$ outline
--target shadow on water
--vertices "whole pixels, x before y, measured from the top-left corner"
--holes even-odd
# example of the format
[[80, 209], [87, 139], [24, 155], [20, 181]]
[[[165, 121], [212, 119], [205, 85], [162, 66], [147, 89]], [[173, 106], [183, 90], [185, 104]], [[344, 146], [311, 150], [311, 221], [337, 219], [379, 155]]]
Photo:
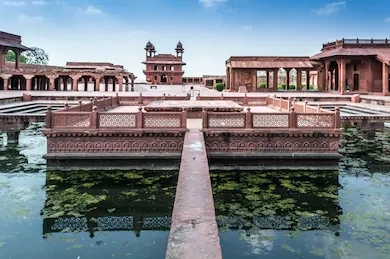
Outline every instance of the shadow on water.
[[131, 171], [105, 172], [101, 171], [87, 172], [46, 172], [45, 161], [42, 156], [46, 151], [46, 140], [40, 133], [43, 124], [33, 124], [20, 134], [19, 145], [4, 146], [0, 152], [0, 220], [0, 258], [19, 258], [64, 259], [73, 258], [88, 259], [111, 258], [164, 258], [168, 240], [174, 196], [177, 182], [177, 172], [167, 171]]
[[390, 147], [388, 133], [377, 132], [375, 138], [371, 140], [365, 139], [359, 129], [351, 128], [345, 130], [344, 138], [340, 143], [340, 152], [346, 156], [340, 161], [340, 171], [290, 171], [286, 170], [253, 172], [212, 172], [212, 180], [216, 211], [224, 259], [243, 258], [267, 258], [350, 259], [355, 258], [386, 259], [390, 258], [390, 193], [389, 160], [388, 151]]

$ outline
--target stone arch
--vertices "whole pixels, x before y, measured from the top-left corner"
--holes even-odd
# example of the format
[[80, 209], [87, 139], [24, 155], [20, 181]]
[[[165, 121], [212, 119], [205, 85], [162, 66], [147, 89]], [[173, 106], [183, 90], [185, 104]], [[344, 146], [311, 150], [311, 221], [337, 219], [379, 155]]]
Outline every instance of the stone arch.
[[282, 90], [282, 91], [287, 89], [285, 88], [287, 81], [286, 83], [286, 78], [287, 72], [284, 68], [280, 68], [277, 73], [277, 87], [276, 85], [278, 91]]
[[111, 91], [116, 91], [116, 85], [120, 83], [119, 82], [118, 79], [114, 76], [106, 76], [108, 75], [101, 77], [101, 81], [103, 81], [104, 85], [103, 91], [108, 92], [111, 84], [112, 88], [111, 87]]
[[31, 90], [42, 91], [48, 91], [49, 89], [50, 80], [49, 79], [46, 75], [35, 75], [31, 80]]
[[330, 84], [329, 89], [333, 90], [338, 91], [339, 87], [339, 74], [338, 63], [335, 61], [331, 61], [329, 65], [329, 72], [330, 74], [328, 75], [330, 80], [329, 79]]
[[10, 90], [26, 90], [26, 78], [22, 75], [13, 75], [9, 78], [10, 84]]
[[296, 68], [292, 68], [289, 73], [289, 86], [286, 88], [289, 90], [296, 91], [297, 89], [297, 75], [298, 77], [297, 72], [298, 70]]
[[162, 74], [160, 80], [161, 83], [167, 83], [168, 81], [167, 76], [164, 74]]
[[54, 89], [57, 91], [69, 91], [73, 90], [73, 79], [71, 76], [67, 75], [60, 75], [54, 79]]

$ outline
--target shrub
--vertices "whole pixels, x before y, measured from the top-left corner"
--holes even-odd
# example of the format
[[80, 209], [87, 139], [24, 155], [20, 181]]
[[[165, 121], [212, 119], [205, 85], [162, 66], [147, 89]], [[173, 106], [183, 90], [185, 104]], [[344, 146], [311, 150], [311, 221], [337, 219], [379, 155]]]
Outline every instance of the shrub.
[[277, 88], [279, 90], [286, 90], [286, 84], [281, 84], [283, 85], [278, 85]]
[[295, 90], [296, 88], [296, 86], [294, 85], [289, 85], [288, 89], [291, 90]]
[[258, 88], [266, 88], [266, 83], [259, 83]]
[[223, 83], [216, 83], [214, 87], [216, 90], [221, 92], [222, 91], [225, 89], [225, 84]]
[[309, 89], [307, 89], [307, 86], [306, 85], [302, 85], [302, 90], [316, 90], [315, 89], [313, 85], [309, 85]]

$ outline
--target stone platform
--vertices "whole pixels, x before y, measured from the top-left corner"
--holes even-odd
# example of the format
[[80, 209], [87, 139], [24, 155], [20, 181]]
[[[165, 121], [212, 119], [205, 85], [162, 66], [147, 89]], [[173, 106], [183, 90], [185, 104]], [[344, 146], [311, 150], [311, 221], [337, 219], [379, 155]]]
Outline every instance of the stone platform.
[[191, 112], [198, 112], [204, 110], [208, 111], [233, 112], [240, 112], [244, 110], [242, 106], [233, 101], [229, 100], [221, 100], [199, 101], [192, 100], [184, 101], [166, 101], [155, 101], [145, 106], [144, 109], [146, 111], [181, 111], [184, 109]]
[[222, 259], [222, 256], [215, 213], [212, 190], [207, 157], [203, 135], [199, 130], [190, 130], [185, 136], [179, 175], [174, 204], [171, 227], [166, 255], [166, 259]]

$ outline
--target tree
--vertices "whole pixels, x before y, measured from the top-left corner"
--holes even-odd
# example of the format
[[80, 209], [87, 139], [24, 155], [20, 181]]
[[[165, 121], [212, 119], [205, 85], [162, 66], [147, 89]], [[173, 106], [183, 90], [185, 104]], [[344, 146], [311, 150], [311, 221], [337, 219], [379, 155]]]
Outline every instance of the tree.
[[26, 63], [30, 64], [43, 65], [47, 65], [49, 61], [49, 57], [47, 53], [42, 49], [35, 47], [33, 47], [23, 53], [23, 55], [27, 58], [27, 62]]
[[[16, 60], [16, 56], [15, 52], [14, 52], [11, 50], [9, 50], [6, 55], [6, 61], [13, 62], [17, 61]], [[27, 59], [23, 54], [21, 55], [20, 56], [20, 62], [23, 63], [27, 63]]]
[[[41, 65], [47, 65], [49, 61], [49, 58], [47, 54], [46, 54], [44, 50], [36, 47], [33, 47], [28, 50], [20, 54], [20, 62], [23, 63]], [[11, 62], [15, 62], [16, 60], [16, 56], [14, 52], [10, 50], [10, 51], [7, 52], [6, 56], [6, 60]]]

